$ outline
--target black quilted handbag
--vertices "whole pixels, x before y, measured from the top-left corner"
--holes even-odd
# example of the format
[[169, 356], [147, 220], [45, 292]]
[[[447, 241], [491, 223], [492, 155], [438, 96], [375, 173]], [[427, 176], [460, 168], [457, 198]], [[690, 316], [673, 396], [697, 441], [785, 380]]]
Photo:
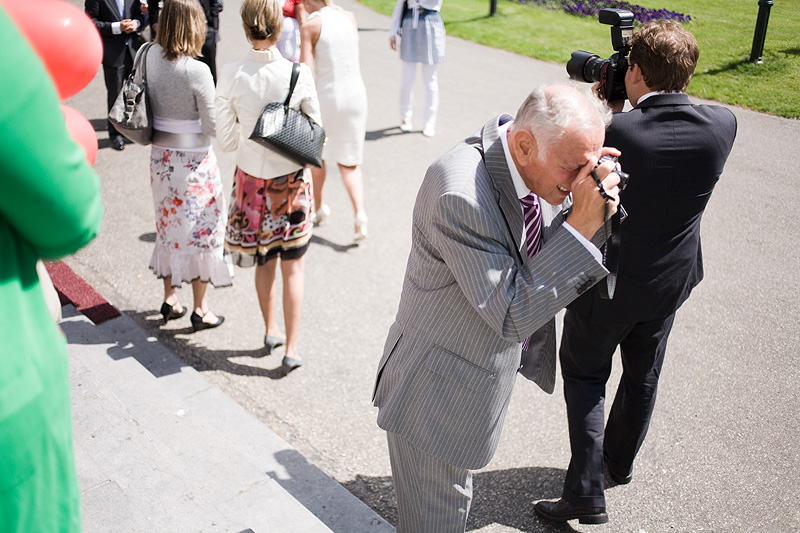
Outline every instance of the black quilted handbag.
[[322, 152], [326, 138], [323, 128], [300, 110], [296, 110], [289, 107], [290, 100], [299, 75], [299, 64], [294, 62], [293, 66], [288, 96], [284, 102], [270, 102], [263, 109], [249, 138], [262, 145], [272, 149], [304, 166], [310, 165], [319, 168], [322, 164]]

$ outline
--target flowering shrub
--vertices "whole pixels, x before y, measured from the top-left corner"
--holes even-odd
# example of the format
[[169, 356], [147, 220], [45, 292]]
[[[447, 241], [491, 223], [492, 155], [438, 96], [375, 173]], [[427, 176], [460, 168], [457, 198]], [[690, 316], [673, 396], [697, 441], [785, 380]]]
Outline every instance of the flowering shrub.
[[549, 9], [560, 10], [570, 14], [585, 17], [596, 17], [601, 8], [611, 8], [626, 9], [633, 12], [635, 20], [641, 23], [659, 19], [674, 20], [683, 23], [691, 21], [691, 16], [665, 9], [650, 9], [621, 0], [516, 0], [522, 4], [541, 6]]

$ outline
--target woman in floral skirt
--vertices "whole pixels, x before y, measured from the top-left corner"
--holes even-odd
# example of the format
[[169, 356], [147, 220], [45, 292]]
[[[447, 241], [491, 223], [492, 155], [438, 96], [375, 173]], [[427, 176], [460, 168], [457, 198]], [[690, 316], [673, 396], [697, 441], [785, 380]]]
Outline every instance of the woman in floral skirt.
[[217, 287], [230, 286], [232, 269], [224, 259], [225, 200], [216, 157], [211, 144], [211, 136], [215, 134], [214, 83], [209, 68], [195, 58], [201, 50], [205, 36], [205, 16], [197, 0], [166, 0], [160, 14], [156, 40], [145, 56], [149, 98], [153, 111], [153, 141], [151, 153], [151, 181], [155, 209], [157, 236], [150, 267], [163, 282], [165, 297], [160, 311], [165, 322], [185, 316], [187, 310], [179, 304], [176, 288], [191, 281], [194, 305], [190, 320], [194, 331], [218, 327], [225, 319], [209, 310], [206, 294], [208, 281]]
[[[282, 367], [287, 373], [303, 365], [303, 357], [298, 348], [299, 327], [304, 287], [304, 258], [311, 236], [310, 210], [313, 203], [310, 172], [299, 164], [248, 138], [265, 104], [275, 101], [284, 101], [288, 93], [293, 63], [283, 57], [276, 47], [283, 23], [282, 3], [277, 0], [244, 0], [240, 10], [246, 36], [253, 46], [243, 60], [224, 66], [218, 81], [216, 100], [217, 120], [217, 137], [224, 150], [236, 152], [236, 168], [225, 244], [237, 265], [244, 267], [256, 266], [255, 286], [265, 326], [264, 342], [267, 355], [277, 347], [286, 344]], [[311, 72], [306, 65], [300, 65], [298, 78], [290, 102], [292, 108], [301, 110], [321, 125], [318, 97]], [[279, 262], [283, 281], [283, 307], [286, 332], [284, 337], [278, 325], [274, 304], [277, 297], [275, 286], [277, 267]]]

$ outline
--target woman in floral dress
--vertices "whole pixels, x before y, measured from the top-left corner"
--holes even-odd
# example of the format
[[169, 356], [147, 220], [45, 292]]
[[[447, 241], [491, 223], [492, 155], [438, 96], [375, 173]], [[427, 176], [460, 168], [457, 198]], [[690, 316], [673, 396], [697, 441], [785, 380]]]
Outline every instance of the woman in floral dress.
[[209, 310], [206, 294], [208, 281], [217, 287], [230, 285], [232, 268], [224, 261], [225, 202], [221, 178], [211, 139], [215, 132], [214, 85], [208, 66], [195, 59], [203, 44], [205, 32], [205, 15], [196, 0], [166, 0], [160, 14], [156, 42], [146, 54], [146, 73], [154, 128], [151, 155], [151, 182], [154, 201], [157, 235], [150, 267], [164, 283], [164, 301], [160, 310], [165, 322], [185, 316], [186, 309], [179, 304], [176, 288], [191, 281], [194, 303], [191, 322], [194, 331], [216, 327], [225, 319]]

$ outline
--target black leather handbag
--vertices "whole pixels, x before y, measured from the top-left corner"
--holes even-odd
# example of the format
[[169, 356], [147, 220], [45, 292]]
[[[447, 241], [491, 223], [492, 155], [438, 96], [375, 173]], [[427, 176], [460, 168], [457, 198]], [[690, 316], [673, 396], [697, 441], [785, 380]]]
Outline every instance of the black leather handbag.
[[152, 137], [152, 112], [149, 102], [147, 91], [146, 66], [145, 57], [152, 43], [147, 43], [137, 55], [132, 71], [126, 79], [120, 92], [107, 118], [121, 134], [137, 144], [150, 145]]
[[288, 96], [284, 102], [270, 102], [263, 109], [249, 138], [262, 145], [272, 149], [304, 166], [313, 166], [319, 168], [322, 164], [322, 152], [326, 138], [323, 128], [300, 110], [296, 110], [289, 107], [290, 100], [299, 75], [299, 64], [294, 62], [293, 66]]

